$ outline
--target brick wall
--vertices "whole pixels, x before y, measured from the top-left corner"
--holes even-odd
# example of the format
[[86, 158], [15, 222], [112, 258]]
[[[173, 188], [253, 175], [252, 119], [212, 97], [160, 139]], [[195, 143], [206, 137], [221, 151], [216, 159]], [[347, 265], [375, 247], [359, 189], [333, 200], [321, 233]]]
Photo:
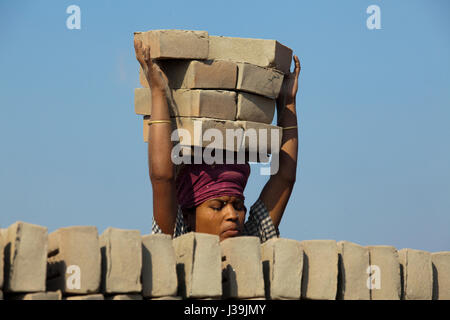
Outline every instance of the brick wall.
[[219, 242], [218, 236], [199, 233], [189, 233], [174, 239], [167, 235], [141, 235], [139, 231], [108, 228], [99, 236], [95, 226], [77, 226], [61, 228], [49, 234], [47, 228], [23, 222], [17, 222], [0, 232], [0, 294], [3, 299], [49, 300], [136, 299], [320, 299], [368, 300], [431, 299], [450, 300], [450, 251], [431, 253], [425, 251], [409, 249], [398, 250], [391, 246], [362, 246], [347, 241], [321, 240], [309, 240], [301, 241], [279, 238], [272, 239], [262, 244], [257, 237], [236, 237]]

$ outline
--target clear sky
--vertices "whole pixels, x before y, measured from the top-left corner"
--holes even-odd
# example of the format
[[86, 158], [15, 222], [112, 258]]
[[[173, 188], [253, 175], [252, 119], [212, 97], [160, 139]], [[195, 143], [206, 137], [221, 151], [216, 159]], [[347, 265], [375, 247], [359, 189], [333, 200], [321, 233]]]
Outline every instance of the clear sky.
[[[152, 217], [152, 198], [147, 166], [146, 144], [142, 140], [142, 118], [134, 114], [133, 89], [139, 86], [138, 67], [133, 48], [133, 32], [160, 29], [206, 30], [212, 35], [275, 39], [292, 48], [302, 64], [297, 105], [300, 122], [300, 143], [297, 182], [280, 227], [282, 237], [294, 239], [325, 239], [346, 240], [365, 245], [388, 245], [432, 251], [450, 250], [450, 37], [449, 0], [425, 0], [233, 1], [60, 1], [1, 1], [0, 7], [0, 228], [19, 220], [46, 226], [50, 232], [60, 227], [75, 225], [95, 225], [101, 233], [109, 226], [150, 233]], [[258, 166], [253, 166], [246, 194], [248, 207], [256, 200], [267, 178], [257, 174]], [[68, 30], [66, 8], [73, 3], [81, 8], [81, 30]], [[377, 4], [381, 11], [381, 29], [368, 30], [366, 7]]]

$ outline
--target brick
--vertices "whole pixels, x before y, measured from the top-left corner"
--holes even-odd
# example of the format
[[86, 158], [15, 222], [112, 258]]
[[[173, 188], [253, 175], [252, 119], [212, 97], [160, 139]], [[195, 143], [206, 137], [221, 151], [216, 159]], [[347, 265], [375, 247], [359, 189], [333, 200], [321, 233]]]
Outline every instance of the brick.
[[109, 227], [103, 233], [100, 237], [100, 245], [102, 260], [102, 293], [121, 293], [140, 292], [142, 289], [141, 283], [142, 255], [142, 243], [140, 231], [136, 230], [125, 230]]
[[299, 241], [288, 239], [274, 238], [267, 241], [261, 245], [261, 254], [263, 267], [265, 287], [265, 295], [267, 299], [300, 299], [301, 295], [301, 281], [303, 265], [303, 251]]
[[45, 291], [46, 267], [48, 239], [47, 228], [40, 226], [23, 222], [17, 222], [8, 227], [7, 237], [5, 243], [5, 277], [4, 290], [10, 292], [34, 292]]
[[369, 251], [366, 247], [358, 245], [358, 244], [346, 241], [341, 241], [337, 243], [338, 250], [339, 264], [338, 291], [337, 299], [344, 300], [370, 300], [370, 290], [367, 285], [367, 280], [368, 276], [367, 270], [369, 266]]
[[151, 300], [182, 300], [182, 297], [178, 296], [165, 296], [163, 297], [159, 297], [148, 299]]
[[209, 50], [208, 32], [204, 31], [178, 30], [152, 30], [145, 32], [135, 32], [133, 37], [142, 41], [144, 45], [150, 46], [150, 54], [152, 59], [207, 59]]
[[433, 273], [432, 268], [431, 253], [425, 251], [410, 249], [403, 249], [398, 251], [401, 271], [402, 292], [401, 299], [404, 300], [431, 300], [433, 291]]
[[433, 270], [434, 285], [433, 286], [433, 300], [450, 300], [450, 251], [443, 251], [441, 252], [436, 252], [431, 254]]
[[302, 283], [302, 299], [327, 300], [334, 300], [336, 297], [337, 289], [338, 267], [338, 254], [336, 241], [332, 240], [306, 240], [301, 242], [304, 253]]
[[[173, 103], [171, 103], [169, 108], [171, 116], [190, 117], [204, 117], [228, 120], [235, 120], [237, 110], [236, 101], [236, 93], [232, 91], [218, 90], [205, 90], [177, 89], [172, 91]], [[136, 114], [147, 115], [151, 115], [151, 92], [149, 88], [135, 88], [135, 110]]]
[[171, 236], [164, 234], [154, 234], [142, 236], [142, 295], [147, 298], [152, 297], [169, 296], [173, 296], [177, 294], [178, 284], [176, 269], [176, 258]]
[[177, 295], [187, 298], [219, 297], [222, 295], [221, 272], [221, 252], [219, 244], [219, 237], [215, 235], [191, 232], [173, 239], [173, 245], [175, 250], [177, 262], [177, 271], [179, 290]]
[[103, 294], [88, 294], [90, 295], [86, 295], [70, 296], [65, 298], [64, 300], [104, 300], [104, 298]]
[[237, 298], [239, 299], [246, 298], [264, 297], [264, 282], [261, 255], [261, 247], [259, 237], [241, 236], [240, 237], [230, 238], [224, 240], [220, 243], [222, 251], [223, 287], [223, 298]]
[[17, 295], [11, 299], [16, 300], [62, 300], [62, 295], [61, 291], [49, 291], [45, 292], [29, 293], [25, 294]]
[[142, 295], [136, 294], [120, 294], [116, 295], [105, 297], [105, 300], [143, 300], [143, 299]]
[[[399, 300], [401, 296], [401, 287], [400, 266], [398, 252], [396, 248], [391, 246], [368, 246], [370, 259], [370, 264], [373, 271], [371, 271], [372, 278], [371, 299], [374, 300]], [[376, 285], [376, 278], [378, 275], [380, 282], [379, 290]], [[373, 266], [377, 266], [380, 272], [379, 274]]]
[[284, 77], [284, 74], [276, 69], [266, 68], [247, 63], [238, 63], [238, 74], [236, 86], [236, 90], [244, 91], [264, 96], [269, 98], [276, 99], [280, 92]]
[[258, 39], [242, 38], [215, 36], [209, 36], [209, 52], [208, 59], [215, 60], [229, 60], [237, 62], [244, 62], [264, 67], [275, 68], [284, 73], [289, 73], [292, 57], [292, 50], [289, 48], [274, 40]]
[[[49, 234], [48, 239], [47, 280], [47, 289], [52, 291], [61, 290], [63, 294], [85, 294], [99, 292], [100, 288], [101, 270], [101, 261], [98, 231], [95, 226], [73, 226], [56, 229], [57, 230]], [[79, 283], [76, 282], [79, 275]]]
[[[161, 60], [157, 62], [161, 69], [167, 77], [169, 83], [169, 87], [173, 89], [181, 88], [190, 89], [236, 89], [237, 73], [237, 64], [230, 61], [222, 61], [218, 60], [214, 61], [210, 60], [205, 61], [193, 60]], [[141, 67], [138, 75], [142, 86], [148, 88], [149, 85]]]
[[[268, 124], [246, 121], [230, 121], [205, 118], [196, 118], [178, 117], [173, 120], [172, 130], [179, 128], [184, 129], [190, 134], [190, 141], [184, 141], [182, 135], [179, 137], [181, 141], [175, 141], [173, 145], [180, 144], [180, 146], [213, 147], [216, 145], [211, 145], [213, 139], [207, 138], [203, 139], [203, 135], [207, 129], [217, 129], [223, 139], [222, 144], [217, 145], [218, 149], [239, 152], [242, 144], [244, 150], [250, 153], [258, 153], [261, 148], [261, 152], [269, 154], [275, 152], [279, 152], [282, 136], [282, 128]], [[143, 125], [144, 128], [143, 133], [144, 141], [148, 143], [148, 124], [149, 118], [144, 118]], [[252, 138], [255, 143], [250, 143]], [[263, 128], [265, 131], [258, 131]], [[265, 148], [268, 150], [263, 150]]]
[[237, 110], [236, 119], [239, 120], [249, 121], [268, 124], [272, 122], [275, 110], [275, 100], [258, 95], [247, 93], [238, 93], [237, 100]]

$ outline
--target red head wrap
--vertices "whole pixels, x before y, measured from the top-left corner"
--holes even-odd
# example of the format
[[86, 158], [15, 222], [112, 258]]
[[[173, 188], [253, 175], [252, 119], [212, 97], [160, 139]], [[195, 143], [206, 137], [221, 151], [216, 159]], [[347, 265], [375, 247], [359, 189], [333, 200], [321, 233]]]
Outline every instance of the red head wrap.
[[212, 165], [202, 164], [191, 164], [185, 165], [180, 171], [176, 179], [176, 183], [178, 203], [182, 209], [195, 207], [209, 199], [225, 196], [235, 196], [244, 199], [244, 191], [250, 172], [250, 167], [247, 162], [246, 164], [216, 164]]

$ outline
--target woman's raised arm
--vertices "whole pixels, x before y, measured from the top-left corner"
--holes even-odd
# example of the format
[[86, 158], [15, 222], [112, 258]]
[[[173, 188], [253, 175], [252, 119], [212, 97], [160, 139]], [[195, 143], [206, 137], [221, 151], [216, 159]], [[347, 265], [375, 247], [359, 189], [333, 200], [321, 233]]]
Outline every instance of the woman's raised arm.
[[298, 89], [298, 79], [301, 68], [298, 57], [294, 55], [295, 71], [285, 76], [281, 92], [276, 102], [277, 106], [277, 123], [279, 127], [287, 128], [283, 132], [279, 157], [279, 168], [278, 172], [271, 176], [261, 192], [260, 199], [264, 203], [270, 214], [272, 220], [276, 228], [278, 227], [296, 181], [297, 156], [298, 150], [298, 136], [296, 106], [296, 96]]
[[171, 148], [172, 150], [170, 115], [167, 102], [166, 91], [168, 87], [167, 83], [167, 79], [158, 66], [152, 62], [150, 54], [150, 47], [143, 47], [141, 40], [135, 40], [134, 42], [136, 57], [142, 68], [149, 84], [151, 92], [152, 106], [148, 142], [148, 150], [149, 172], [153, 193], [153, 215], [156, 222], [161, 229], [163, 233], [173, 235], [178, 207], [177, 205], [174, 170], [174, 165], [171, 159]]

